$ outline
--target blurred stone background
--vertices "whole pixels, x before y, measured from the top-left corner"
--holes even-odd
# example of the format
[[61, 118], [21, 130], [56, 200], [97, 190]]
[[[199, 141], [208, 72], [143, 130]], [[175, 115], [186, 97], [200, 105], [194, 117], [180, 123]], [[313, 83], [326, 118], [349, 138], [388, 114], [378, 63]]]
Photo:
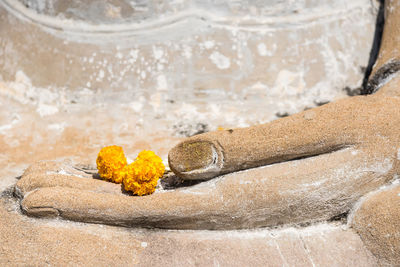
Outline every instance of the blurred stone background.
[[[379, 2], [374, 0], [335, 1], [325, 0], [237, 0], [233, 1], [211, 0], [176, 0], [172, 1], [146, 0], [1, 0], [0, 5], [0, 190], [6, 192], [12, 187], [25, 168], [37, 160], [55, 159], [93, 165], [100, 147], [113, 144], [123, 146], [128, 157], [134, 159], [139, 151], [146, 149], [155, 150], [166, 162], [168, 150], [184, 137], [220, 128], [241, 127], [262, 123], [353, 94], [361, 87], [372, 49], [379, 6]], [[171, 260], [180, 258], [177, 251], [186, 256], [184, 261], [190, 265], [190, 253], [197, 253], [194, 247], [201, 244], [211, 255], [197, 254], [201, 262], [215, 263], [215, 259], [224, 255], [226, 261], [237, 259], [230, 254], [236, 249], [246, 255], [243, 261], [249, 264], [252, 253], [277, 254], [274, 238], [268, 231], [250, 237], [245, 234], [233, 237], [228, 233], [221, 233], [218, 243], [213, 235], [206, 240], [201, 234], [193, 240], [180, 233], [161, 233], [152, 236], [159, 241], [149, 250], [145, 250], [150, 239], [146, 233], [96, 225], [85, 225], [68, 222], [50, 222], [27, 218], [19, 213], [19, 207], [2, 194], [5, 205], [0, 205], [0, 237], [5, 245], [0, 248], [0, 263], [19, 259], [21, 264], [43, 263], [43, 256], [54, 266], [68, 261], [72, 244], [85, 247], [89, 245], [77, 237], [95, 240], [88, 250], [101, 251], [98, 246], [119, 246], [106, 240], [118, 235], [124, 246], [134, 246], [129, 253], [106, 251], [95, 253], [71, 253], [82, 263], [88, 258], [96, 262], [107, 256], [111, 263], [129, 263], [141, 253], [145, 255], [142, 261], [147, 262], [164, 248]], [[335, 226], [319, 230], [331, 237], [332, 243], [324, 251], [319, 248], [329, 244], [318, 239], [318, 231], [305, 230], [304, 235], [317, 245], [310, 251], [302, 250], [298, 232], [291, 235], [294, 243], [300, 250], [298, 259], [310, 253], [316, 257], [330, 257], [333, 262], [345, 255], [354, 262], [369, 262], [371, 258], [356, 235]], [[342, 237], [351, 240], [352, 254], [347, 245], [337, 243]], [[22, 260], [24, 255], [37, 255], [31, 262]], [[255, 263], [262, 263], [263, 259], [253, 258]], [[163, 262], [163, 257], [159, 256], [155, 262]], [[146, 247], [137, 240], [144, 239]], [[259, 247], [263, 241], [268, 247]], [[323, 253], [334, 250], [330, 256]], [[62, 238], [66, 234], [72, 238]]]
[[1, 15], [0, 60], [1, 78], [8, 88], [3, 94], [35, 106], [41, 115], [52, 115], [75, 104], [94, 106], [110, 104], [127, 107], [144, 124], [154, 125], [153, 121], [178, 135], [189, 135], [201, 130], [215, 130], [218, 126], [235, 127], [265, 122], [346, 96], [346, 91], [355, 90], [361, 86], [373, 42], [378, 3], [370, 0], [342, 1], [284, 1], [280, 0], [258, 1], [140, 1], [118, 0], [109, 1], [7, 0], [2, 3]]

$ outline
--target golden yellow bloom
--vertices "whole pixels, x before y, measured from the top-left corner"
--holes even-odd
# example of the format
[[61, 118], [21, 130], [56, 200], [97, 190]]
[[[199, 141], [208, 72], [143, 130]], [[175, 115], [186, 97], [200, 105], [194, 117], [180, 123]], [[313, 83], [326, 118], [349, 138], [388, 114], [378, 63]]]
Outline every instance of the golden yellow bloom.
[[154, 151], [142, 150], [138, 155], [136, 160], [141, 160], [146, 161], [155, 168], [156, 172], [157, 172], [156, 176], [160, 177], [164, 174], [165, 168], [164, 164], [162, 163], [162, 159], [153, 152]]
[[122, 148], [114, 145], [115, 146], [108, 146], [101, 149], [98, 155], [96, 162], [98, 171], [100, 176], [105, 179], [112, 181], [116, 183], [121, 183], [123, 179], [124, 175], [124, 169], [127, 165], [127, 161]]
[[124, 177], [123, 182], [125, 190], [130, 191], [139, 196], [153, 193], [154, 192], [159, 178], [164, 174], [165, 168], [160, 157], [153, 152], [144, 150], [145, 151], [140, 152], [136, 160], [132, 163], [128, 165], [124, 172]]

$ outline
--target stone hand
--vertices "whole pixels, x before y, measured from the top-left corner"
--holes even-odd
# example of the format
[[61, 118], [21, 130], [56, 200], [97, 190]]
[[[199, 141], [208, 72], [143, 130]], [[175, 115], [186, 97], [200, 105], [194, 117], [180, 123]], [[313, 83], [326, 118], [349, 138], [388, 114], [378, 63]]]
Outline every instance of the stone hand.
[[[122, 194], [120, 186], [99, 180], [84, 178], [85, 174], [70, 167], [54, 163], [41, 163], [30, 167], [16, 185], [16, 192], [22, 197], [21, 208], [29, 215], [44, 217], [58, 216], [70, 220], [128, 226], [137, 226], [182, 229], [224, 229], [249, 228], [290, 224], [299, 224], [326, 220], [349, 211], [361, 197], [394, 179], [399, 172], [400, 144], [400, 77], [394, 77], [393, 60], [381, 63], [384, 57], [380, 57], [373, 73], [371, 92], [381, 87], [378, 92], [372, 95], [348, 98], [262, 125], [246, 128], [212, 132], [188, 138], [170, 151], [169, 158], [171, 169], [184, 179], [212, 179], [190, 187], [169, 190], [142, 197], [135, 197]], [[382, 49], [393, 49], [385, 41], [385, 34]], [[388, 1], [388, 7], [392, 3], [396, 1]], [[399, 20], [391, 20], [395, 25]], [[399, 13], [397, 6], [394, 11]]]
[[121, 186], [100, 180], [77, 177], [85, 175], [67, 167], [52, 163], [43, 163], [28, 168], [15, 189], [23, 198], [21, 206], [28, 215], [45, 216], [59, 216], [72, 220], [130, 226], [190, 229], [219, 229], [248, 228], [325, 220], [348, 211], [360, 197], [393, 179], [399, 170], [400, 140], [400, 100], [395, 93], [400, 84], [400, 78], [395, 78], [374, 95], [353, 97], [329, 104], [265, 124], [247, 128], [212, 132], [189, 138], [172, 149], [169, 156], [170, 166], [178, 175], [190, 179], [218, 177], [193, 186], [160, 192], [144, 197], [127, 196], [121, 193]]

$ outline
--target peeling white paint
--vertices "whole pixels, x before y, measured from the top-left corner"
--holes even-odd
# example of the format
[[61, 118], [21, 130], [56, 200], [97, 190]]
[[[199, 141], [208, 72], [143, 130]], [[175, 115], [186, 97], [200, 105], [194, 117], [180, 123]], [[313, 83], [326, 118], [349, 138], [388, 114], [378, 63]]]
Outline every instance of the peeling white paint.
[[192, 55], [192, 49], [191, 47], [187, 45], [183, 45], [182, 50], [183, 48], [183, 54], [187, 59], [191, 59]]
[[129, 56], [130, 55], [132, 60], [135, 61], [137, 60], [138, 55], [139, 51], [137, 50], [130, 50], [129, 52]]
[[14, 124], [8, 124], [0, 126], [0, 134], [3, 134], [8, 130], [12, 129], [13, 125]]
[[265, 44], [266, 43], [259, 43], [257, 47], [258, 54], [261, 56], [273, 56], [277, 49], [277, 45], [276, 43], [272, 44], [271, 50], [270, 48], [269, 50]]
[[105, 75], [105, 74], [104, 70], [100, 70], [98, 76], [100, 79], [103, 79]]
[[204, 42], [204, 46], [206, 49], [210, 49], [214, 47], [215, 43], [213, 40], [208, 40]]
[[42, 118], [43, 117], [51, 115], [58, 113], [59, 110], [57, 106], [53, 105], [43, 104], [39, 104], [38, 108], [36, 110]]
[[66, 123], [64, 122], [62, 123], [58, 123], [50, 124], [46, 127], [50, 130], [57, 131], [57, 132], [61, 132], [65, 129], [66, 125]]
[[160, 48], [156, 48], [158, 47], [153, 46], [153, 55], [156, 60], [159, 60], [163, 57], [164, 53], [162, 49]]
[[154, 110], [159, 110], [160, 106], [161, 106], [162, 98], [162, 94], [159, 92], [152, 94], [150, 98], [149, 104], [153, 107]]
[[77, 172], [69, 172], [62, 168], [60, 170], [54, 171], [47, 171], [46, 174], [48, 175], [55, 174], [64, 175], [73, 176], [81, 178], [86, 178], [82, 175], [78, 174], [78, 170]]
[[277, 95], [284, 93], [284, 94], [289, 96], [292, 95], [296, 95], [303, 92], [305, 88], [305, 82], [303, 78], [303, 74], [300, 72], [294, 72], [284, 69], [280, 71], [279, 71], [273, 88], [271, 91], [272, 94]]
[[157, 76], [157, 89], [160, 90], [166, 90], [167, 88], [167, 80], [165, 75], [161, 75]]
[[11, 123], [3, 125], [0, 126], [0, 134], [4, 134], [7, 131], [12, 129], [21, 119], [20, 115], [16, 113], [15, 112], [12, 116], [13, 119], [12, 119]]
[[220, 53], [216, 51], [209, 56], [209, 57], [212, 62], [220, 69], [227, 69], [230, 67], [231, 63], [229, 58]]
[[129, 106], [131, 109], [137, 113], [139, 112], [143, 109], [144, 105], [142, 101], [133, 101], [135, 102], [131, 102]]
[[268, 52], [265, 44], [264, 43], [260, 43], [257, 47], [257, 52], [258, 50], [259, 55], [263, 56], [267, 56], [268, 54]]

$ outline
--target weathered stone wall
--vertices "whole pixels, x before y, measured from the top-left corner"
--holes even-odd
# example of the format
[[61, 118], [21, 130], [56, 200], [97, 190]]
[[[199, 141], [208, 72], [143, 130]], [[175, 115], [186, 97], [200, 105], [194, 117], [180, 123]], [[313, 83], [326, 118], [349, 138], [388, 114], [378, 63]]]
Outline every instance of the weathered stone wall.
[[1, 2], [0, 17], [2, 23], [0, 30], [0, 69], [3, 82], [25, 83], [29, 88], [22, 93], [11, 85], [8, 95], [25, 94], [27, 103], [39, 98], [54, 111], [69, 103], [78, 103], [94, 105], [101, 103], [122, 103], [128, 106], [146, 121], [161, 117], [168, 127], [177, 129], [176, 133], [192, 134], [203, 129], [215, 129], [219, 126], [242, 126], [267, 121], [345, 96], [344, 88], [354, 89], [361, 86], [373, 41], [377, 11], [376, 2], [367, 0], [347, 1], [227, 1], [99, 1], [68, 1], [68, 7], [65, 1], [24, 1], [9, 0]]

